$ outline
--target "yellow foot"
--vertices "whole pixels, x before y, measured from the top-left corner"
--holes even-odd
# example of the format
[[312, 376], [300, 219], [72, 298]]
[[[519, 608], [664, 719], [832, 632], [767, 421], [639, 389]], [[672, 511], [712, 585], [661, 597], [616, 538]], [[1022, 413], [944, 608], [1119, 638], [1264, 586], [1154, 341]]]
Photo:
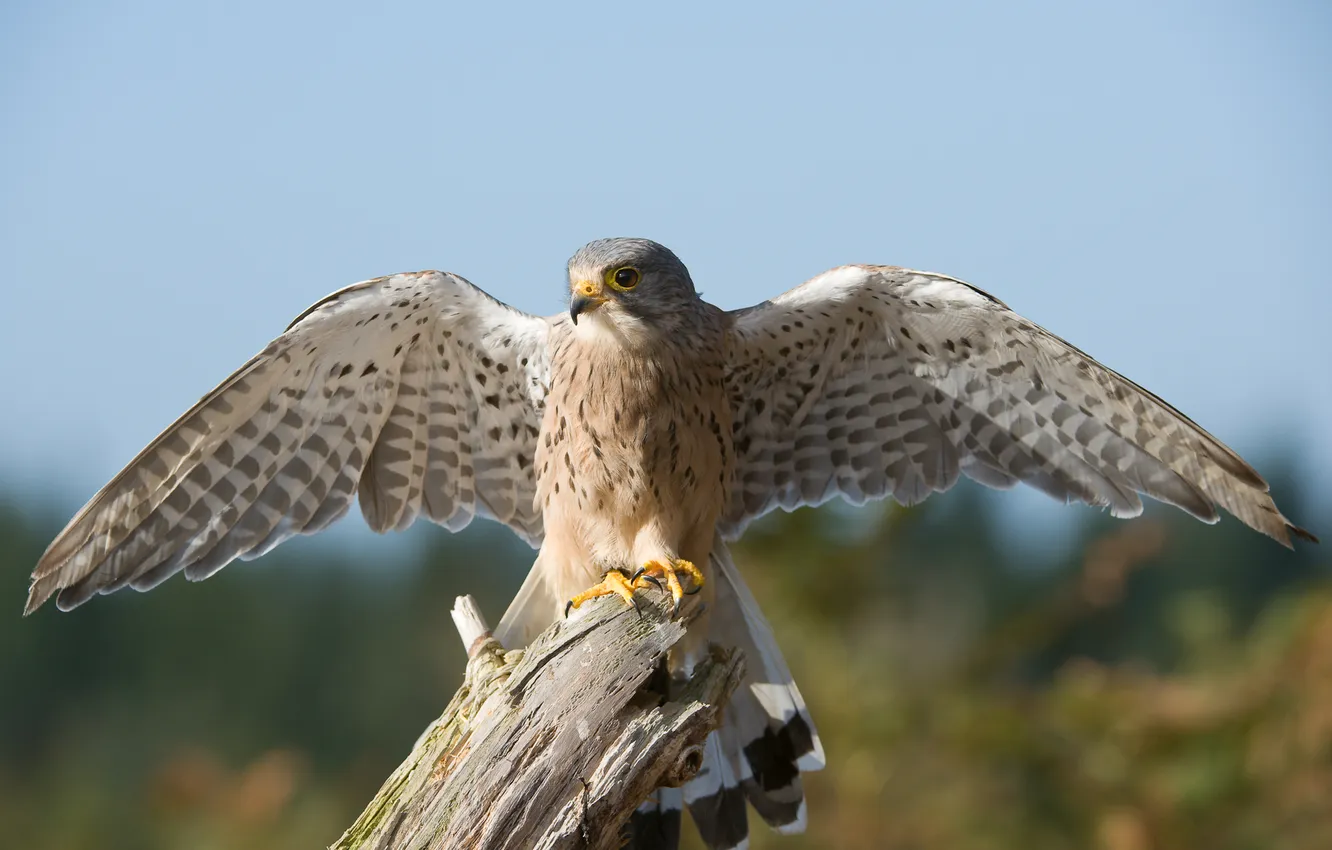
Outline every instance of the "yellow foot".
[[[644, 565], [633, 577], [633, 587], [641, 587], [645, 583], [650, 583], [660, 588], [662, 579], [666, 582], [666, 588], [673, 599], [673, 612], [678, 611], [683, 596], [697, 594], [704, 584], [704, 577], [701, 571], [690, 561], [678, 559], [666, 562], [653, 560]], [[686, 591], [680, 579], [682, 573], [688, 576], [691, 581], [691, 588]]]
[[566, 618], [572, 609], [577, 608], [590, 599], [613, 594], [621, 597], [624, 601], [638, 610], [638, 606], [633, 594], [634, 588], [626, 571], [619, 569], [614, 569], [607, 572], [601, 582], [578, 594], [568, 601], [565, 611]]

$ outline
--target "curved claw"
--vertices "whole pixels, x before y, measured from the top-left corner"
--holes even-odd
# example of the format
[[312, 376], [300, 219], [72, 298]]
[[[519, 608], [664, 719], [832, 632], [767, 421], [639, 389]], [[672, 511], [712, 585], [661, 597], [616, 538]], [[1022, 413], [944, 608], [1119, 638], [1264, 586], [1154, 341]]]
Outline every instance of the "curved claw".
[[[668, 562], [650, 561], [635, 573], [632, 581], [635, 587], [643, 585], [639, 583], [651, 583], [659, 589], [668, 592], [672, 600], [672, 615], [678, 614], [684, 596], [693, 595], [700, 591], [704, 582], [704, 575], [692, 562], [685, 560], [673, 560]], [[692, 580], [690, 588], [686, 590], [680, 578], [680, 573], [684, 573]]]
[[633, 587], [626, 571], [622, 569], [617, 568], [609, 571], [604, 575], [602, 581], [570, 599], [566, 604], [564, 615], [567, 618], [572, 609], [580, 607], [582, 603], [590, 599], [613, 594], [618, 596], [634, 608], [639, 617], [643, 615], [633, 592]]
[[646, 567], [640, 567], [633, 575], [630, 579], [630, 583], [637, 587], [640, 580], [653, 585], [659, 590], [664, 590], [660, 581], [654, 576], [648, 573]]

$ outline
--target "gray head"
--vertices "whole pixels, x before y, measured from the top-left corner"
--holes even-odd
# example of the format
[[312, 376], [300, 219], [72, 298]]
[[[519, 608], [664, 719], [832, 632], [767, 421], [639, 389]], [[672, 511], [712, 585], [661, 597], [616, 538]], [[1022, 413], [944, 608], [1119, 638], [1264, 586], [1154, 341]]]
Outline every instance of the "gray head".
[[581, 317], [609, 325], [627, 335], [648, 327], [665, 329], [675, 325], [674, 317], [698, 303], [698, 297], [688, 271], [675, 254], [665, 247], [651, 240], [634, 238], [611, 238], [590, 242], [575, 253], [568, 263], [568, 276], [571, 293], [570, 314], [576, 325]]

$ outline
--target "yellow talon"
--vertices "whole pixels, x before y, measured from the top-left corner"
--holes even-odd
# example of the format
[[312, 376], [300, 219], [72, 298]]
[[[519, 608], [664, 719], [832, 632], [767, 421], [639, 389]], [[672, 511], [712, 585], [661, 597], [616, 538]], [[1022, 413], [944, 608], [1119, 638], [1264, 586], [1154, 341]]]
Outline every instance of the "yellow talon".
[[[673, 610], [678, 610], [683, 596], [697, 593], [705, 583], [703, 573], [691, 561], [679, 559], [664, 563], [656, 560], [650, 561], [634, 576], [633, 585], [640, 588], [645, 583], [650, 583], [660, 587], [659, 579], [664, 579], [673, 601]], [[686, 574], [691, 580], [692, 588], [686, 592], [679, 576], [680, 572]]]
[[615, 569], [607, 572], [601, 582], [574, 596], [567, 604], [565, 610], [566, 618], [572, 609], [577, 608], [590, 599], [613, 594], [619, 596], [628, 604], [638, 610], [638, 606], [635, 599], [633, 586], [623, 570]]
[[676, 563], [677, 570], [682, 570], [688, 574], [695, 585], [695, 589], [689, 592], [690, 594], [698, 592], [705, 583], [703, 572], [692, 562], [687, 560], [678, 560]]

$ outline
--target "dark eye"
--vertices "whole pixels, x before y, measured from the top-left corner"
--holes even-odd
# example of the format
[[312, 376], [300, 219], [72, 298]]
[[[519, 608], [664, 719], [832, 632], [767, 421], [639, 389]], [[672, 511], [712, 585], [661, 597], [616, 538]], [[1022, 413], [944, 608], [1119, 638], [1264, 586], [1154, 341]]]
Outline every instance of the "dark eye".
[[640, 273], [635, 269], [631, 267], [623, 267], [616, 270], [613, 274], [612, 279], [616, 286], [622, 289], [631, 289], [638, 284], [640, 277]]

